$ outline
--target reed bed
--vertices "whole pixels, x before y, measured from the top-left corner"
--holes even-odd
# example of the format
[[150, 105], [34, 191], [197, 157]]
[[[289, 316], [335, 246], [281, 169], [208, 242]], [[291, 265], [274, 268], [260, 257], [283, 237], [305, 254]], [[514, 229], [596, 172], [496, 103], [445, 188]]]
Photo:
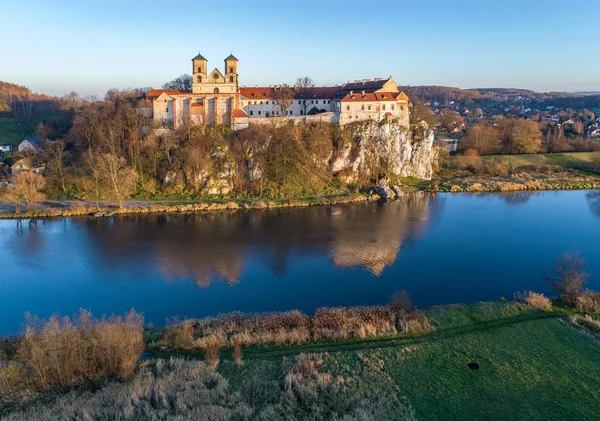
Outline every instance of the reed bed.
[[320, 308], [310, 317], [298, 311], [292, 311], [279, 313], [247, 314], [236, 312], [202, 319], [171, 323], [165, 330], [160, 345], [166, 348], [189, 350], [201, 349], [213, 356], [217, 350], [225, 347], [240, 348], [239, 355], [243, 346], [269, 344], [300, 344], [316, 340], [337, 340], [374, 337], [402, 333], [413, 334], [426, 332], [433, 329], [424, 312], [415, 309], [411, 311], [400, 310], [392, 306], [375, 306], [369, 307], [334, 308]]
[[48, 320], [28, 318], [26, 333], [18, 342], [12, 355], [0, 355], [0, 400], [18, 395], [24, 395], [56, 388], [63, 388], [79, 384], [107, 379], [126, 379], [133, 373], [138, 360], [144, 349], [143, 336], [143, 318], [133, 311], [122, 317], [103, 318], [99, 320], [93, 319], [89, 312], [82, 310], [78, 316], [73, 318], [53, 316]]

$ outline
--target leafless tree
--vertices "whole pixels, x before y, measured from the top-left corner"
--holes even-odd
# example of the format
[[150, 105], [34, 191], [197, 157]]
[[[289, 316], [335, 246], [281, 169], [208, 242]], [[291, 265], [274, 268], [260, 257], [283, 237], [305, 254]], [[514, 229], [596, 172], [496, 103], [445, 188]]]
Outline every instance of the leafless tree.
[[305, 116], [307, 113], [307, 106], [308, 100], [311, 96], [311, 91], [315, 85], [312, 79], [307, 76], [302, 77], [298, 77], [295, 84], [294, 88], [298, 96], [302, 100], [303, 112]]
[[41, 200], [45, 199], [45, 195], [41, 191], [45, 186], [45, 182], [44, 177], [39, 174], [29, 171], [22, 171], [15, 175], [11, 180], [13, 185], [11, 188], [7, 188], [2, 195], [4, 199], [14, 204], [17, 211], [19, 211], [23, 205], [29, 209], [30, 209]]
[[294, 92], [289, 85], [285, 84], [274, 88], [273, 95], [273, 99], [281, 109], [281, 115], [284, 116], [286, 112], [287, 108], [293, 105]]
[[56, 177], [62, 191], [62, 192], [66, 192], [64, 172], [65, 162], [67, 155], [65, 148], [65, 142], [62, 140], [57, 140], [53, 142], [46, 139], [43, 143], [43, 149], [44, 157], [48, 164], [48, 167]]
[[574, 304], [578, 295], [582, 292], [586, 282], [590, 276], [585, 270], [585, 259], [580, 256], [579, 252], [566, 252], [556, 260], [556, 266], [551, 273], [546, 275], [547, 282], [560, 297], [568, 303]]

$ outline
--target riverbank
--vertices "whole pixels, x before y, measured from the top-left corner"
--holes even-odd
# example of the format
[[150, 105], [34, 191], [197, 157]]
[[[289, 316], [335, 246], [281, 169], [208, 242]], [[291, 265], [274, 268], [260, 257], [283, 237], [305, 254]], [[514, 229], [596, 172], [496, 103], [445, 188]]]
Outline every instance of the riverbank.
[[[572, 310], [554, 306], [543, 310], [528, 304], [512, 302], [495, 302], [470, 305], [452, 305], [432, 307], [423, 312], [433, 327], [424, 332], [387, 334], [334, 340], [324, 339], [302, 343], [244, 345], [239, 355], [235, 349], [222, 349], [215, 364], [202, 352], [157, 346], [167, 330], [148, 330], [145, 335], [147, 354], [132, 377], [127, 382], [110, 382], [91, 388], [79, 388], [67, 394], [46, 394], [26, 403], [4, 408], [4, 420], [33, 420], [83, 417], [137, 420], [169, 416], [181, 419], [208, 419], [220, 413], [220, 419], [274, 420], [279, 419], [376, 419], [528, 419], [593, 419], [600, 409], [600, 377], [598, 333], [571, 321]], [[211, 327], [205, 318], [204, 328]]]
[[[600, 189], [600, 152], [575, 152], [567, 153], [519, 155], [503, 155], [476, 157], [455, 156], [442, 158], [441, 166], [432, 180], [422, 180], [410, 177], [402, 177], [390, 180], [400, 194], [413, 192], [448, 193], [524, 192], [530, 191], [583, 190]], [[18, 219], [64, 217], [90, 215], [104, 216], [116, 214], [175, 213], [205, 212], [229, 210], [322, 206], [360, 202], [379, 199], [378, 194], [366, 194], [371, 188], [365, 188], [357, 192], [288, 199], [230, 199], [226, 198], [194, 200], [128, 200], [120, 204], [113, 201], [63, 200], [46, 200], [40, 203], [36, 209], [30, 211], [14, 212], [14, 206], [0, 202], [0, 219]], [[390, 189], [384, 189], [391, 195], [387, 198], [392, 198], [393, 194]]]
[[430, 182], [416, 183], [416, 189], [434, 192], [511, 192], [557, 190], [584, 190], [600, 188], [600, 152], [575, 152], [569, 153], [514, 155], [501, 155], [476, 157], [455, 156], [443, 158], [441, 167], [434, 179]]
[[96, 215], [100, 217], [112, 215], [161, 213], [183, 213], [231, 210], [269, 209], [295, 207], [323, 206], [362, 202], [369, 200], [369, 196], [361, 193], [347, 193], [345, 194], [300, 198], [288, 200], [248, 199], [237, 200], [231, 199], [217, 199], [197, 201], [178, 200], [174, 201], [145, 201], [137, 200], [125, 201], [119, 206], [118, 202], [106, 201], [97, 202], [78, 200], [48, 200], [41, 202], [38, 209], [29, 211], [16, 212], [6, 204], [2, 207], [0, 202], [0, 219], [20, 219], [83, 216], [91, 216]]

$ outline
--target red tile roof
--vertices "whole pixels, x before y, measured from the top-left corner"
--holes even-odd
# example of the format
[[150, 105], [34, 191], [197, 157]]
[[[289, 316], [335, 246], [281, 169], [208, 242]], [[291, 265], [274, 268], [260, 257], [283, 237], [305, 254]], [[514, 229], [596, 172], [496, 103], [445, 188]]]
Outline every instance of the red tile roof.
[[248, 116], [248, 114], [244, 111], [240, 109], [234, 109], [232, 112], [232, 117], [239, 118], [247, 118]]
[[159, 96], [163, 93], [168, 93], [166, 94], [171, 95], [184, 94], [188, 92], [183, 92], [183, 91], [168, 89], [153, 89], [146, 94], [146, 98], [151, 99], [153, 99]]
[[254, 88], [240, 88], [240, 92], [243, 97], [250, 99], [268, 99], [272, 98], [273, 89], [269, 87], [256, 87]]
[[343, 102], [385, 102], [387, 101], [396, 102], [397, 93], [391, 93], [387, 92], [381, 93], [368, 93], [355, 92], [351, 93], [347, 93], [341, 100]]

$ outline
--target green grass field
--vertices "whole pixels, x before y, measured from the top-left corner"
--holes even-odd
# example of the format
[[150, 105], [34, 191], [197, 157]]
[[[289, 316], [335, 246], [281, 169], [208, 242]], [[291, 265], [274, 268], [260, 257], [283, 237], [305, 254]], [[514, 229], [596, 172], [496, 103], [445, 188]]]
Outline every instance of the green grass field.
[[33, 128], [23, 124], [19, 123], [14, 120], [5, 118], [0, 118], [0, 143], [5, 143], [10, 144], [16, 146], [27, 136], [31, 135]]
[[516, 166], [530, 166], [537, 167], [547, 165], [557, 165], [562, 167], [584, 171], [594, 170], [594, 162], [600, 158], [600, 152], [570, 152], [568, 153], [529, 154], [519, 155], [502, 155], [482, 156], [483, 161], [494, 159], [498, 159], [502, 161], [508, 162]]

